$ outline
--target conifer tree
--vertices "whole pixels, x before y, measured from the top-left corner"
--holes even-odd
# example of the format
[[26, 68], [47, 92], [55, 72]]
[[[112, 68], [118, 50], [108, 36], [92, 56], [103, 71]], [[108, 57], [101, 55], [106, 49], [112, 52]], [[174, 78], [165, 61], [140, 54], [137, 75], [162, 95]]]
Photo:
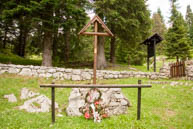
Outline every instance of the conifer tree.
[[167, 40], [166, 47], [166, 55], [170, 58], [174, 58], [175, 56], [178, 62], [179, 57], [181, 59], [185, 59], [186, 57], [190, 57], [190, 42], [188, 37], [187, 28], [185, 24], [185, 22], [182, 15], [178, 12], [174, 1], [172, 1], [172, 7], [170, 20], [172, 25], [169, 29], [166, 35], [166, 42]]
[[186, 22], [188, 26], [188, 33], [190, 34], [188, 34], [191, 41], [191, 46], [193, 46], [193, 13], [190, 7], [190, 5], [187, 6], [186, 17]]
[[[144, 0], [129, 0], [131, 1], [125, 0], [104, 0], [96, 3], [96, 8], [101, 12], [105, 12], [104, 15], [104, 21], [105, 21], [107, 25], [115, 36], [111, 38], [110, 43], [110, 60], [112, 63], [115, 62], [115, 56], [117, 56], [117, 60], [122, 62], [126, 62], [130, 64], [131, 59], [136, 59], [129, 53], [132, 52], [131, 48], [136, 50], [133, 51], [137, 51], [141, 51], [141, 47], [139, 45], [140, 42], [149, 36], [151, 23], [150, 18], [150, 14], [148, 10], [147, 9], [146, 4]], [[118, 51], [117, 55], [115, 52]], [[139, 56], [142, 57], [144, 56]]]

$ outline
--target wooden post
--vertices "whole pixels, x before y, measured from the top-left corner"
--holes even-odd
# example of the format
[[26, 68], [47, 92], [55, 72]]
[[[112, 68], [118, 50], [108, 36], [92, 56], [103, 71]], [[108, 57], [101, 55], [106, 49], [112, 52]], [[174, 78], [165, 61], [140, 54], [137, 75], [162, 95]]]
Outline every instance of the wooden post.
[[[141, 108], [141, 88], [142, 87], [138, 88], [138, 93], [137, 106], [137, 120], [140, 120]], [[140, 85], [141, 84], [141, 80], [138, 80], [138, 84]]]
[[156, 39], [154, 37], [154, 72], [156, 72]]
[[[96, 76], [97, 62], [97, 41], [98, 43], [97, 38], [98, 38], [97, 34], [96, 34], [95, 34], [94, 39], [94, 62], [93, 75], [93, 84], [96, 84]], [[98, 23], [96, 20], [94, 24], [94, 29], [95, 33], [96, 33], [98, 32]]]
[[52, 100], [52, 104], [51, 102], [52, 106], [52, 124], [56, 123], [55, 122], [55, 88], [54, 87], [50, 88], [53, 90], [51, 90]]

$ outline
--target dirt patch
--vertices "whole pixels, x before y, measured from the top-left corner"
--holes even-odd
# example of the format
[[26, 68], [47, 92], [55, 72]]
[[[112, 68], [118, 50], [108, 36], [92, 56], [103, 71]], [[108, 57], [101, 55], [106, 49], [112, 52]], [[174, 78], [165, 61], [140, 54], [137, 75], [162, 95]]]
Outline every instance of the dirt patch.
[[172, 117], [176, 115], [176, 112], [175, 112], [170, 109], [166, 109], [165, 114], [165, 116], [170, 117]]

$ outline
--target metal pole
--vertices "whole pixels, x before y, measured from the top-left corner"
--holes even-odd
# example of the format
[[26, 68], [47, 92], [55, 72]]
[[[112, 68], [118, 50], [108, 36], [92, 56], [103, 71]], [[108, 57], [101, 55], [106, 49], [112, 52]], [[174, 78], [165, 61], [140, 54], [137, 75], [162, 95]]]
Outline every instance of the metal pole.
[[[97, 35], [95, 35], [94, 38], [94, 62], [93, 75], [93, 84], [96, 84], [96, 76], [97, 62], [97, 41], [98, 43], [97, 39]], [[97, 20], [94, 24], [94, 31], [97, 32], [98, 32], [98, 24]]]
[[156, 72], [156, 39], [154, 39], [154, 72]]
[[[137, 105], [137, 120], [140, 120], [141, 108], [141, 88], [138, 88], [138, 98], [137, 102], [138, 100]], [[138, 84], [140, 85], [141, 84], [141, 80], [138, 80]]]
[[50, 88], [53, 90], [51, 90], [52, 100], [52, 124], [56, 123], [55, 122], [55, 88], [54, 87]]

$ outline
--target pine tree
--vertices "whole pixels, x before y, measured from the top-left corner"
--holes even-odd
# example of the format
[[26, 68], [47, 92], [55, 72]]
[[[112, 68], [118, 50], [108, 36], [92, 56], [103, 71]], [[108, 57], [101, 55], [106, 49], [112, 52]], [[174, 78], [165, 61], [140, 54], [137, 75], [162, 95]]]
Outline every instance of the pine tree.
[[[12, 24], [16, 24], [17, 26], [16, 30], [17, 28], [19, 31], [19, 33], [17, 37], [18, 41], [15, 45], [15, 51], [19, 56], [24, 57], [25, 55], [25, 49], [26, 47], [28, 34], [31, 28], [31, 8], [29, 7], [30, 3], [30, 0], [25, 0], [27, 1], [3, 1], [3, 6], [2, 13], [1, 17], [5, 24], [5, 30], [6, 28], [6, 27], [9, 28], [7, 25], [9, 24], [9, 26]], [[5, 47], [5, 43], [4, 41], [4, 45]], [[6, 39], [6, 35], [5, 38], [3, 39]]]
[[172, 5], [172, 12], [171, 10], [172, 16], [170, 18], [172, 26], [173, 27], [169, 28], [168, 33], [166, 35], [166, 42], [167, 40], [166, 47], [166, 55], [170, 58], [176, 57], [177, 61], [178, 61], [179, 58], [184, 59], [187, 57], [190, 57], [190, 42], [188, 36], [187, 29], [185, 23], [185, 22], [182, 15], [177, 11], [175, 4], [175, 2], [173, 2]]
[[[166, 32], [167, 31], [166, 26], [164, 22], [163, 15], [162, 17], [161, 11], [159, 8], [157, 12], [153, 14], [152, 19], [152, 33], [154, 34], [156, 33], [160, 35], [164, 40], [165, 37], [164, 36]], [[157, 50], [158, 54], [163, 54], [164, 52], [164, 43], [162, 42], [157, 45]]]
[[191, 45], [193, 46], [193, 13], [190, 7], [190, 5], [187, 6], [186, 17], [186, 22], [188, 26], [189, 37], [191, 41]]
[[[105, 12], [104, 15], [104, 21], [105, 21], [107, 25], [115, 36], [111, 38], [110, 43], [111, 47], [110, 54], [110, 58], [111, 62], [115, 62], [115, 56], [117, 55], [118, 61], [122, 61], [127, 62], [131, 59], [135, 59], [134, 57], [130, 57], [130, 54], [128, 54], [128, 51], [133, 51], [129, 49], [132, 48], [134, 49], [137, 48], [139, 49], [135, 51], [141, 51], [139, 46], [138, 46], [140, 42], [144, 39], [148, 37], [149, 32], [151, 23], [150, 18], [150, 14], [145, 4], [144, 0], [129, 0], [131, 1], [125, 0], [118, 1], [114, 0], [104, 0], [96, 3], [96, 7], [99, 11], [100, 12]], [[116, 49], [117, 46], [119, 52], [115, 55]], [[123, 53], [125, 53], [124, 57]], [[125, 47], [123, 48], [120, 47]]]

